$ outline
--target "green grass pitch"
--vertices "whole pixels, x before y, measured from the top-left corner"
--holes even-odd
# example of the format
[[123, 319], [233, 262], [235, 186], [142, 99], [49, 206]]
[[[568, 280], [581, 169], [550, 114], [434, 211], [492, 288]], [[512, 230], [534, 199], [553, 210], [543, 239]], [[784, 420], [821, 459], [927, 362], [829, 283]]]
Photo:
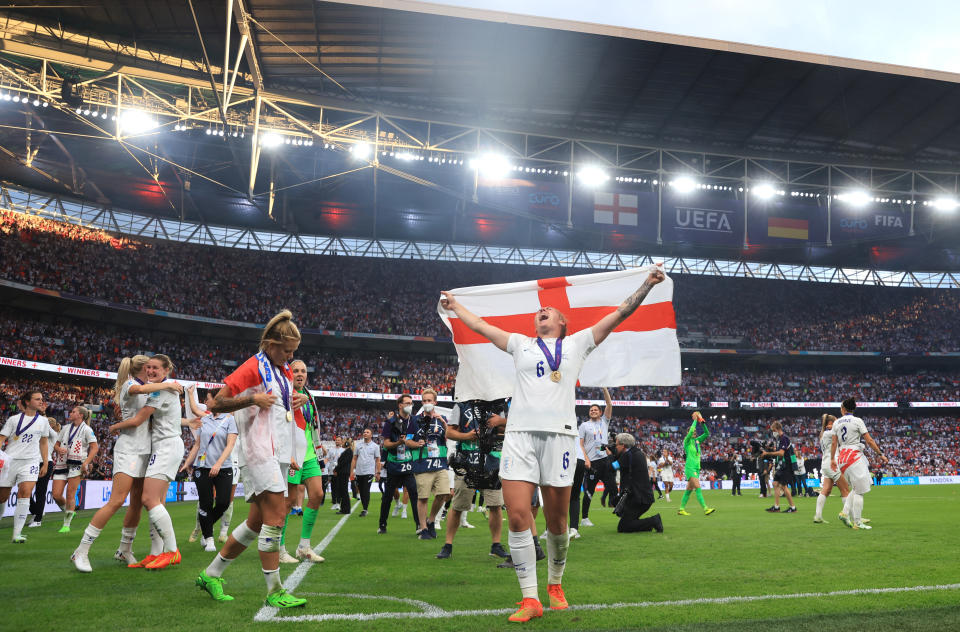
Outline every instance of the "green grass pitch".
[[[864, 514], [872, 519], [873, 531], [854, 532], [838, 524], [839, 496], [830, 497], [825, 514], [827, 525], [813, 525], [814, 499], [799, 499], [799, 514], [767, 514], [763, 510], [772, 503], [751, 490], [736, 498], [723, 491], [705, 491], [707, 502], [719, 511], [705, 517], [692, 497], [689, 517], [676, 516], [680, 493], [673, 494], [673, 503], [657, 502], [651, 512], [662, 512], [665, 533], [617, 534], [611, 511], [595, 505], [590, 515], [596, 526], [582, 528], [583, 538], [571, 542], [564, 586], [571, 609], [563, 612], [546, 611], [544, 617], [524, 625], [537, 630], [768, 630], [782, 626], [796, 630], [960, 630], [960, 546], [956, 545], [960, 515], [960, 486], [878, 487], [866, 496]], [[505, 619], [520, 597], [515, 575], [488, 555], [490, 536], [481, 514], [468, 514], [476, 529], [460, 529], [450, 561], [435, 560], [443, 540], [417, 541], [410, 519], [391, 518], [387, 535], [376, 535], [379, 496], [374, 496], [369, 517], [352, 514], [330, 538], [342, 517], [323, 506], [312, 538], [315, 545], [327, 538], [323, 564], [308, 566], [283, 565], [282, 577], [302, 576], [294, 593], [310, 600], [305, 608], [276, 613], [261, 610], [265, 589], [256, 551], [248, 551], [227, 570], [225, 589], [236, 601], [216, 604], [194, 586], [194, 578], [213, 556], [186, 539], [193, 526], [195, 502], [170, 505], [184, 560], [180, 566], [153, 572], [123, 568], [111, 559], [119, 539], [120, 515], [109, 524], [91, 551], [92, 575], [77, 573], [69, 559], [93, 511], [77, 514], [71, 534], [58, 534], [60, 514], [49, 514], [41, 528], [24, 529], [30, 540], [24, 546], [10, 543], [11, 518], [0, 521], [0, 579], [7, 605], [0, 621], [2, 630], [231, 630], [304, 628], [344, 631], [498, 630], [518, 627]], [[150, 546], [144, 519], [133, 550], [141, 557]], [[299, 536], [300, 518], [290, 518], [288, 549], [292, 552]], [[928, 587], [910, 591], [850, 593], [856, 589]], [[546, 568], [539, 563], [541, 600], [546, 601]], [[243, 518], [246, 505], [238, 500], [233, 523]]]

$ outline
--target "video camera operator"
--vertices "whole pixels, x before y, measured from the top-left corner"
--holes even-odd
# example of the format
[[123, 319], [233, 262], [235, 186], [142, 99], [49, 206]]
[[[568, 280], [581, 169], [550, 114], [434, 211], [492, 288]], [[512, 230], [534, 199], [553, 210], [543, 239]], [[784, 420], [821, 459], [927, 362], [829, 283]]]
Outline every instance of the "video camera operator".
[[797, 512], [791, 493], [791, 486], [794, 480], [794, 474], [796, 458], [793, 446], [789, 438], [784, 432], [780, 422], [774, 420], [770, 427], [777, 441], [777, 449], [773, 451], [766, 451], [762, 452], [762, 457], [777, 457], [778, 465], [774, 478], [774, 505], [767, 509], [768, 512], [780, 512], [779, 500], [781, 495], [785, 495], [790, 506], [784, 513], [793, 513]]
[[732, 453], [730, 457], [730, 474], [732, 482], [732, 496], [742, 495], [741, 488], [741, 482], [743, 474], [743, 466], [741, 454], [736, 453]]
[[621, 518], [616, 529], [620, 533], [627, 533], [645, 531], [663, 532], [662, 520], [659, 513], [647, 518], [640, 518], [655, 503], [649, 474], [647, 460], [642, 450], [636, 448], [636, 439], [630, 433], [621, 433], [616, 436], [616, 459], [611, 465], [614, 470], [619, 469], [621, 478], [621, 497], [613, 513]]
[[456, 403], [446, 428], [446, 438], [458, 441], [456, 454], [449, 463], [455, 474], [454, 493], [448, 513], [445, 539], [445, 543], [436, 557], [440, 559], [451, 558], [453, 541], [460, 525], [460, 518], [463, 512], [468, 511], [476, 491], [481, 491], [481, 500], [486, 507], [491, 539], [490, 556], [504, 558], [509, 556], [501, 544], [503, 495], [499, 478], [499, 463], [506, 423], [507, 399], [499, 399], [494, 401], [472, 400]]

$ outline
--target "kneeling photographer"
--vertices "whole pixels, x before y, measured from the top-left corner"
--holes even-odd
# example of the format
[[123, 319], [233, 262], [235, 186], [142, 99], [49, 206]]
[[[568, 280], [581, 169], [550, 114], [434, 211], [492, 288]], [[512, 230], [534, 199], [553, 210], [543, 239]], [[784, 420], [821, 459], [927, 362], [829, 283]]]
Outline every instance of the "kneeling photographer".
[[613, 464], [613, 469], [619, 469], [621, 476], [621, 495], [614, 512], [620, 519], [616, 530], [621, 533], [651, 531], [664, 532], [660, 513], [641, 519], [642, 515], [648, 511], [655, 501], [652, 491], [648, 470], [647, 460], [642, 451], [636, 447], [636, 439], [630, 433], [621, 433], [616, 436], [616, 453], [617, 459]]

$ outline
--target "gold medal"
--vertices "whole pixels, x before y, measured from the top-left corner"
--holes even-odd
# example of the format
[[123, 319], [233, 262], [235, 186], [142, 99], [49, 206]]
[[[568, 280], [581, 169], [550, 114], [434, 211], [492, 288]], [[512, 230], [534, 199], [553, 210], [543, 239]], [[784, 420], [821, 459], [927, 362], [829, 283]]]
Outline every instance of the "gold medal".
[[15, 442], [19, 440], [19, 435], [15, 434], [13, 436], [13, 441]]
[[293, 420], [293, 414], [291, 411], [287, 411], [286, 414], [286, 421], [288, 422], [292, 422]]
[[558, 383], [562, 380], [562, 375], [560, 371], [559, 370], [555, 370], [550, 373], [550, 378], [554, 383]]

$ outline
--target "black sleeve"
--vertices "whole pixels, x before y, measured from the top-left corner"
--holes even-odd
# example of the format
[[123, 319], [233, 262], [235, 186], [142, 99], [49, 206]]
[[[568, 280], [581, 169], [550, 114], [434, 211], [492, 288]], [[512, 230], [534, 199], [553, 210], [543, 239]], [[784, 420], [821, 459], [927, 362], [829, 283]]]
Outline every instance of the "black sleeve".
[[353, 457], [353, 450], [344, 450], [339, 457], [335, 470], [338, 475], [349, 474], [350, 469]]
[[650, 482], [647, 461], [644, 453], [640, 450], [634, 450], [631, 459], [631, 468], [630, 493], [634, 498], [639, 499], [643, 498], [646, 494], [651, 494], [650, 489]]

